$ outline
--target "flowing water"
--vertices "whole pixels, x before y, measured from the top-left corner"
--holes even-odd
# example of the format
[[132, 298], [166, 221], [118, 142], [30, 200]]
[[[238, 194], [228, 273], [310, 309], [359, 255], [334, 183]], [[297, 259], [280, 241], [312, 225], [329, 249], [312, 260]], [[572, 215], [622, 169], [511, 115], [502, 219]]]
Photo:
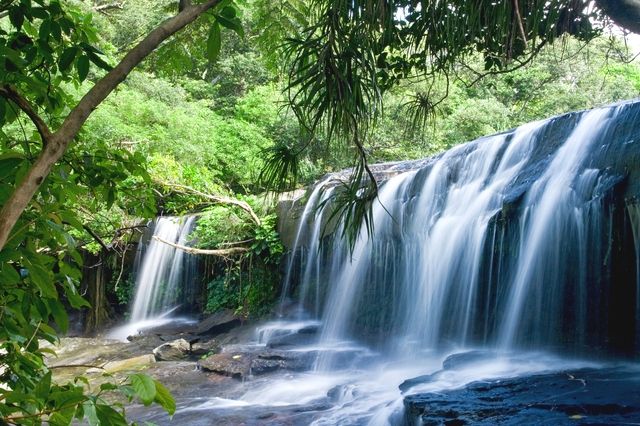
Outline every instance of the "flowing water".
[[[634, 125], [640, 118], [639, 103], [627, 103], [529, 124], [513, 130], [456, 147], [417, 168], [386, 180], [373, 207], [374, 235], [360, 234], [352, 251], [336, 232], [330, 233], [329, 210], [316, 210], [338, 190], [331, 178], [316, 185], [302, 213], [285, 279], [285, 289], [307, 310], [259, 327], [253, 347], [263, 347], [273, 340], [317, 331], [315, 340], [292, 347], [289, 351], [312, 352], [317, 358], [310, 371], [278, 375], [244, 382], [244, 392], [232, 398], [194, 398], [180, 403], [177, 417], [202, 425], [193, 413], [206, 412], [222, 414], [242, 410], [258, 417], [269, 411], [292, 407], [288, 424], [340, 425], [345, 424], [402, 424], [403, 398], [408, 394], [456, 389], [473, 381], [527, 375], [537, 372], [600, 365], [595, 354], [640, 356], [640, 316], [638, 207], [619, 205], [627, 166], [612, 164], [608, 154], [614, 149], [623, 163], [626, 152], [620, 141], [631, 146], [640, 136]], [[481, 361], [449, 369], [441, 367], [448, 354], [481, 350]], [[405, 380], [427, 374], [432, 378], [399, 388]], [[625, 225], [634, 236], [626, 243]]]
[[189, 235], [195, 224], [195, 215], [185, 217], [158, 217], [149, 228], [152, 234], [149, 238], [148, 246], [141, 245], [136, 261], [141, 263], [133, 268], [137, 271], [135, 282], [135, 291], [130, 319], [126, 325], [112, 331], [111, 336], [121, 340], [143, 329], [184, 320], [175, 316], [175, 312], [188, 305], [195, 297], [193, 291], [197, 276], [197, 257], [189, 254], [166, 243], [187, 245]]

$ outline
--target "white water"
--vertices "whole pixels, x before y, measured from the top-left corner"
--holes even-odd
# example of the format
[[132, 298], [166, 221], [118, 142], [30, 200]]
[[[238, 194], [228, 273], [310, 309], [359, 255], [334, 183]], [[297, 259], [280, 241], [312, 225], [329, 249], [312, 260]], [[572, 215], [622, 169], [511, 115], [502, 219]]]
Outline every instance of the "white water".
[[195, 215], [182, 218], [178, 217], [158, 217], [153, 225], [153, 235], [142, 257], [141, 264], [138, 270], [135, 282], [135, 295], [130, 319], [126, 325], [113, 330], [110, 334], [112, 338], [123, 340], [143, 329], [161, 326], [169, 323], [190, 321], [185, 318], [178, 318], [173, 315], [174, 311], [180, 307], [180, 297], [188, 283], [184, 283], [189, 279], [187, 269], [194, 265], [185, 265], [190, 255], [159, 240], [181, 245], [186, 245], [190, 233], [195, 223]]
[[[338, 236], [320, 238], [327, 216], [309, 220], [318, 205], [336, 190], [317, 185], [306, 207], [296, 236], [296, 251], [304, 253], [298, 275], [293, 274], [294, 260], [289, 261], [286, 289], [298, 287], [301, 301], [320, 322], [303, 320], [297, 312], [291, 320], [282, 319], [258, 328], [257, 345], [266, 346], [271, 339], [292, 335], [307, 327], [321, 326], [317, 341], [289, 350], [318, 353], [314, 368], [309, 372], [284, 374], [245, 381], [246, 391], [235, 399], [213, 398], [181, 411], [262, 407], [266, 409], [324, 404], [322, 409], [308, 409], [308, 423], [316, 425], [388, 425], [401, 423], [404, 396], [411, 393], [436, 392], [459, 388], [473, 381], [521, 376], [541, 372], [598, 365], [550, 354], [554, 348], [589, 356], [589, 344], [606, 346], [609, 336], [599, 334], [604, 313], [590, 308], [603, 290], [599, 289], [611, 254], [606, 251], [607, 225], [602, 194], [608, 187], [608, 171], [595, 168], [588, 160], [588, 153], [606, 148], [612, 126], [627, 104], [582, 113], [566, 128], [549, 131], [554, 120], [532, 123], [505, 134], [488, 137], [450, 150], [421, 169], [400, 174], [385, 183], [373, 208], [375, 231], [373, 236], [360, 235], [352, 252]], [[442, 361], [450, 354], [478, 348], [487, 353], [481, 360], [442, 370]], [[402, 394], [398, 386], [409, 378], [435, 373], [432, 380], [422, 381]], [[638, 254], [637, 210], [630, 209]], [[550, 134], [563, 134], [562, 141], [542, 140]], [[640, 298], [633, 316], [640, 318]]]

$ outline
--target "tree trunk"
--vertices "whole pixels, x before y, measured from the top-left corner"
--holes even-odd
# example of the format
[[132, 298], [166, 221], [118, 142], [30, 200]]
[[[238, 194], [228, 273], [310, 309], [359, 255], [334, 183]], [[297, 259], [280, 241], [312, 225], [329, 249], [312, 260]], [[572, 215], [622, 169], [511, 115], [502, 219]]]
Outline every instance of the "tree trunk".
[[[174, 17], [167, 20], [150, 33], [123, 58], [118, 65], [94, 85], [71, 111], [61, 126], [54, 134], [43, 139], [44, 147], [25, 177], [18, 185], [10, 197], [0, 211], [0, 251], [4, 248], [11, 231], [44, 180], [49, 174], [53, 166], [62, 156], [92, 112], [129, 74], [132, 70], [164, 41], [194, 21], [205, 12], [217, 5], [220, 0], [209, 0], [204, 3], [188, 7]], [[29, 116], [37, 127], [39, 122], [35, 118]]]

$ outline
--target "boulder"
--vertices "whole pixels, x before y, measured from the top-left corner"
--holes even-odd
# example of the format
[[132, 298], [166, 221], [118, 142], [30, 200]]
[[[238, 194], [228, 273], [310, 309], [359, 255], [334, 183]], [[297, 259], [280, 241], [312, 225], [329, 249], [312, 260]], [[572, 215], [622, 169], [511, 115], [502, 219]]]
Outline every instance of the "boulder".
[[235, 314], [233, 310], [227, 309], [216, 312], [200, 322], [194, 329], [195, 334], [200, 335], [215, 335], [225, 333], [241, 324], [240, 318]]
[[154, 349], [153, 353], [157, 361], [176, 361], [184, 359], [191, 355], [191, 346], [189, 342], [184, 339], [177, 339], [159, 346]]
[[404, 398], [405, 414], [405, 424], [465, 424], [484, 425], [507, 424], [546, 424], [550, 425], [593, 424], [628, 424], [640, 418], [640, 375], [637, 370], [626, 370], [622, 368], [602, 368], [564, 371], [504, 379], [497, 379], [472, 383], [460, 389], [410, 395]]
[[268, 351], [259, 354], [251, 361], [251, 374], [256, 375], [266, 374], [277, 370], [298, 371], [305, 371], [311, 369], [318, 353], [314, 351], [309, 352], [285, 351]]
[[156, 358], [151, 354], [147, 354], [145, 355], [139, 356], [122, 360], [110, 361], [103, 365], [102, 368], [91, 368], [86, 371], [89, 373], [113, 373], [123, 371], [128, 371], [139, 370], [148, 366], [156, 362]]
[[249, 353], [222, 353], [218, 354], [212, 355], [198, 361], [198, 366], [203, 370], [213, 372], [217, 374], [238, 378], [244, 378], [250, 375], [251, 367], [251, 363], [254, 357]]
[[191, 344], [191, 351], [193, 355], [197, 356], [201, 356], [209, 354], [214, 354], [220, 352], [221, 346], [217, 340], [212, 339], [210, 340], [198, 341]]

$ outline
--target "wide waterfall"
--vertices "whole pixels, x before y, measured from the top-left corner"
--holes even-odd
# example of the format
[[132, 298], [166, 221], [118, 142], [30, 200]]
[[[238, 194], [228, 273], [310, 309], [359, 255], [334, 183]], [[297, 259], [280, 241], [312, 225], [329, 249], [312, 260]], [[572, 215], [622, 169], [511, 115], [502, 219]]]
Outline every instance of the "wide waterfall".
[[113, 337], [123, 339], [141, 329], [159, 325], [175, 320], [175, 311], [190, 312], [195, 296], [194, 291], [198, 277], [197, 257], [189, 254], [168, 244], [187, 245], [188, 237], [195, 224], [195, 215], [185, 217], [159, 217], [148, 226], [149, 231], [139, 246], [135, 267], [136, 273], [134, 299], [128, 324], [112, 332]]
[[[551, 348], [582, 353], [597, 350], [638, 353], [634, 343], [638, 303], [626, 303], [616, 288], [626, 287], [630, 302], [637, 300], [636, 270], [621, 275], [618, 270], [630, 254], [620, 253], [612, 225], [619, 207], [614, 199], [625, 180], [623, 168], [601, 163], [611, 149], [610, 141], [637, 143], [638, 131], [619, 124], [637, 121], [638, 104], [625, 104], [526, 125], [512, 131], [458, 146], [419, 169], [401, 173], [385, 182], [373, 207], [374, 235], [360, 234], [352, 255], [338, 232], [324, 238], [320, 246], [315, 242], [325, 221], [322, 217], [309, 224], [308, 215], [315, 206], [306, 206], [293, 253], [303, 257], [300, 262], [300, 297], [309, 303], [309, 293], [326, 296], [325, 300], [312, 300], [312, 313], [322, 304], [322, 341], [328, 344], [355, 338], [375, 344], [376, 348], [391, 353], [415, 353], [440, 347]], [[319, 194], [334, 191], [330, 181], [325, 180], [312, 192], [310, 205], [326, 198]], [[612, 337], [612, 323], [620, 326]], [[320, 361], [323, 369], [331, 366]]]
[[380, 180], [380, 194], [372, 207], [374, 230], [370, 236], [363, 230], [351, 248], [344, 240], [330, 209], [347, 173], [329, 175], [309, 191], [306, 204], [295, 203], [281, 223], [290, 251], [285, 267], [282, 304], [278, 319], [258, 326], [253, 342], [228, 345], [221, 352], [198, 362], [204, 370], [243, 377], [234, 391], [186, 397], [173, 420], [186, 424], [376, 425], [467, 424], [602, 424], [636, 422], [640, 415], [640, 278], [640, 126], [640, 102], [629, 102], [528, 124], [510, 131], [473, 141], [426, 160], [373, 166], [373, 172]]

